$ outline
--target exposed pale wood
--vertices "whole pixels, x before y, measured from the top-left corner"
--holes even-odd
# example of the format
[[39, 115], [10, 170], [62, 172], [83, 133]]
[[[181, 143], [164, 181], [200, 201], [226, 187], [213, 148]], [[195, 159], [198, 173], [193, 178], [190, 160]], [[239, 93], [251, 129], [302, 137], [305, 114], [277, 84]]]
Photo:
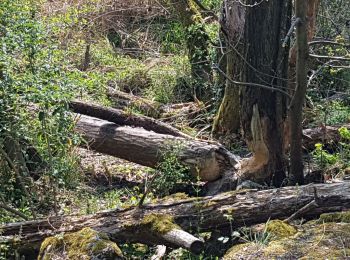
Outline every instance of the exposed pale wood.
[[166, 252], [166, 246], [162, 245], [158, 245], [155, 253], [151, 258], [151, 260], [159, 260], [163, 259], [164, 256]]
[[323, 213], [350, 209], [350, 182], [329, 184], [319, 184], [259, 191], [251, 190], [245, 190], [238, 192], [228, 192], [213, 196], [180, 200], [172, 203], [152, 204], [145, 205], [141, 208], [134, 208], [101, 212], [93, 215], [52, 217], [45, 219], [9, 224], [0, 226], [1, 231], [0, 243], [11, 243], [15, 241], [18, 248], [22, 249], [30, 247], [37, 248], [46, 237], [65, 232], [73, 232], [88, 227], [107, 233], [112, 240], [118, 243], [131, 242], [137, 242], [154, 245], [163, 243], [164, 239], [152, 231], [148, 227], [141, 224], [144, 217], [150, 214], [166, 214], [172, 216], [176, 224], [180, 226], [183, 230], [188, 231], [195, 227], [203, 231], [223, 230], [229, 231], [236, 228], [265, 222], [270, 219], [285, 219], [315, 199], [315, 189], [318, 197], [317, 206], [311, 211], [306, 211], [301, 217], [308, 219], [316, 217]]
[[212, 181], [218, 179], [226, 170], [231, 170], [233, 174], [235, 164], [237, 163], [236, 157], [220, 145], [179, 137], [151, 132], [140, 128], [136, 128], [125, 126], [119, 126], [111, 122], [87, 116], [80, 116], [75, 129], [89, 142], [88, 146], [96, 151], [114, 156], [146, 166], [155, 168], [160, 163], [165, 152], [170, 151], [179, 150], [178, 158], [180, 162], [189, 167], [191, 173], [195, 176], [199, 176], [202, 181]]
[[203, 250], [204, 246], [204, 244], [203, 240], [197, 238], [185, 231], [180, 229], [172, 229], [172, 230], [166, 233], [161, 235], [164, 240], [170, 244], [187, 249], [190, 251], [198, 254], [199, 253]]

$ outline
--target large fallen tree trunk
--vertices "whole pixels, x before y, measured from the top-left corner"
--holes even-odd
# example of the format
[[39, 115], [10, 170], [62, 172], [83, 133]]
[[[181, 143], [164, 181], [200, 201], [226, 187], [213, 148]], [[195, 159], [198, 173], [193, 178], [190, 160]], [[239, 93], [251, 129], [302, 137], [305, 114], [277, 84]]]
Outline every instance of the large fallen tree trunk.
[[[228, 192], [213, 196], [198, 198], [191, 198], [170, 203], [165, 202], [157, 204], [145, 205], [141, 208], [131, 208], [123, 210], [113, 210], [85, 216], [72, 216], [50, 217], [46, 219], [9, 224], [0, 227], [1, 232], [0, 243], [13, 244], [20, 250], [37, 249], [42, 241], [47, 237], [64, 232], [74, 232], [86, 227], [90, 227], [97, 231], [106, 232], [112, 240], [118, 243], [133, 242], [148, 244], [159, 244], [160, 241], [164, 241], [163, 235], [180, 226], [182, 230], [189, 231], [195, 227], [203, 232], [208, 231], [220, 230], [229, 232], [236, 228], [265, 222], [271, 219], [286, 219], [295, 214], [305, 219], [310, 219], [318, 216], [323, 213], [350, 209], [350, 182], [331, 184], [319, 184], [259, 191], [251, 190]], [[167, 223], [165, 227], [161, 224]]]
[[202, 181], [212, 181], [218, 179], [224, 172], [231, 171], [233, 174], [237, 161], [236, 157], [220, 145], [179, 137], [151, 132], [143, 129], [124, 126], [119, 126], [116, 124], [108, 121], [81, 115], [78, 120], [75, 127], [76, 131], [82, 134], [84, 139], [88, 141], [88, 146], [96, 151], [114, 156], [146, 166], [156, 168], [169, 151], [177, 152], [179, 162], [189, 167], [190, 172], [195, 176], [199, 176]]
[[[113, 122], [119, 125], [125, 125], [137, 127], [141, 127], [147, 130], [162, 134], [166, 134], [176, 136], [187, 138], [191, 138], [191, 137], [171, 126], [158, 120], [146, 116], [129, 114], [121, 110], [90, 104], [80, 101], [72, 101], [69, 105], [73, 112]], [[303, 145], [306, 150], [314, 150], [316, 142], [325, 144], [336, 143], [340, 141], [341, 137], [338, 130], [341, 127], [331, 126], [320, 126], [322, 127], [311, 128], [303, 130]], [[184, 104], [175, 104], [169, 107], [172, 109], [182, 109]], [[345, 124], [344, 127], [350, 129], [350, 124]], [[191, 106], [190, 103], [184, 106]], [[122, 96], [126, 94], [122, 92]]]

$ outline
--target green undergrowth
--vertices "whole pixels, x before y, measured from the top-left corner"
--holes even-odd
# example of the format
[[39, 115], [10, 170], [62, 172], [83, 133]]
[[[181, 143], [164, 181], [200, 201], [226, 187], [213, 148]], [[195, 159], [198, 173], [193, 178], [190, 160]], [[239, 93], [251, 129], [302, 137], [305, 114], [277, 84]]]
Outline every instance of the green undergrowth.
[[348, 168], [350, 167], [350, 130], [345, 127], [340, 127], [338, 130], [340, 137], [340, 141], [335, 145], [333, 145], [334, 149], [326, 149], [327, 144], [325, 145], [319, 143], [315, 144], [315, 149], [312, 154], [314, 160], [317, 164], [319, 168], [320, 168], [332, 178], [335, 177], [344, 177]]

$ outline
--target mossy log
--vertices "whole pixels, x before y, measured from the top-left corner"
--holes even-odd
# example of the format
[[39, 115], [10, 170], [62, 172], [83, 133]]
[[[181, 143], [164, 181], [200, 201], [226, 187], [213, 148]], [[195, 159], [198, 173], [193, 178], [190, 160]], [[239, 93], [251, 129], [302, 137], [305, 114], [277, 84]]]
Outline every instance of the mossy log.
[[117, 157], [146, 166], [156, 168], [163, 159], [165, 153], [169, 151], [178, 151], [178, 161], [188, 167], [194, 177], [199, 176], [202, 181], [212, 181], [218, 179], [225, 171], [231, 171], [233, 176], [234, 167], [237, 161], [234, 155], [230, 153], [223, 147], [219, 145], [170, 135], [155, 133], [144, 129], [125, 126], [120, 126], [111, 122], [87, 116], [80, 116], [76, 124], [75, 128], [77, 132], [81, 133], [88, 142], [88, 147], [96, 151]]
[[114, 242], [110, 241], [107, 235], [101, 232], [97, 232], [90, 228], [85, 228], [77, 232], [59, 235], [46, 238], [41, 245], [39, 254], [37, 260], [64, 259], [84, 259], [88, 260], [97, 259], [111, 259], [116, 260], [124, 258], [120, 249]]
[[166, 134], [186, 138], [192, 138], [177, 129], [169, 125], [152, 118], [140, 115], [136, 115], [128, 113], [118, 109], [115, 109], [87, 103], [80, 101], [72, 101], [68, 104], [70, 108], [73, 112], [94, 117], [105, 120], [115, 123], [119, 125], [124, 125], [137, 127], [141, 127], [149, 131], [153, 131], [160, 134]]
[[184, 199], [169, 203], [165, 202], [158, 204], [148, 204], [140, 208], [134, 207], [127, 209], [106, 211], [91, 215], [83, 216], [68, 216], [50, 217], [45, 219], [9, 224], [0, 226], [1, 233], [0, 243], [15, 244], [17, 248], [23, 250], [31, 248], [38, 249], [42, 241], [47, 237], [61, 233], [67, 233], [74, 232], [86, 227], [90, 227], [96, 231], [106, 233], [111, 240], [117, 243], [136, 242], [153, 245], [158, 244], [177, 246], [165, 239], [163, 235], [174, 229], [180, 228], [186, 231], [191, 231], [195, 227], [203, 232], [216, 230], [229, 231], [236, 228], [265, 222], [270, 219], [285, 219], [312, 201], [316, 201], [316, 206], [302, 214], [303, 219], [311, 219], [323, 213], [339, 211], [350, 209], [350, 181], [341, 183], [308, 185], [296, 187], [287, 187], [276, 189], [258, 191], [254, 190], [246, 190], [224, 193], [214, 196]]

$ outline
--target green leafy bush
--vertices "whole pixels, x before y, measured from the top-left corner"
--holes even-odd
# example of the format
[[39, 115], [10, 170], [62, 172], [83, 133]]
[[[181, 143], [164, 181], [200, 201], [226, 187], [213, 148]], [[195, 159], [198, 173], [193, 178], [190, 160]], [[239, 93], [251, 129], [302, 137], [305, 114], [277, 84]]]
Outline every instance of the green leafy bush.
[[[0, 161], [2, 165], [0, 172], [1, 199], [24, 212], [29, 207], [34, 211], [35, 206], [40, 204], [41, 197], [56, 195], [56, 189], [61, 186], [74, 186], [79, 178], [76, 169], [76, 161], [72, 154], [73, 148], [81, 139], [73, 133], [73, 120], [68, 112], [67, 103], [72, 96], [72, 86], [65, 76], [65, 64], [60, 52], [50, 37], [46, 28], [37, 18], [37, 11], [39, 7], [36, 2], [24, 0], [5, 0], [0, 2], [0, 46], [3, 46], [0, 50], [0, 144], [1, 152]], [[53, 189], [55, 192], [38, 194], [40, 190], [40, 185], [49, 185], [45, 188]], [[32, 177], [36, 175], [38, 179], [40, 183], [34, 183]]]

